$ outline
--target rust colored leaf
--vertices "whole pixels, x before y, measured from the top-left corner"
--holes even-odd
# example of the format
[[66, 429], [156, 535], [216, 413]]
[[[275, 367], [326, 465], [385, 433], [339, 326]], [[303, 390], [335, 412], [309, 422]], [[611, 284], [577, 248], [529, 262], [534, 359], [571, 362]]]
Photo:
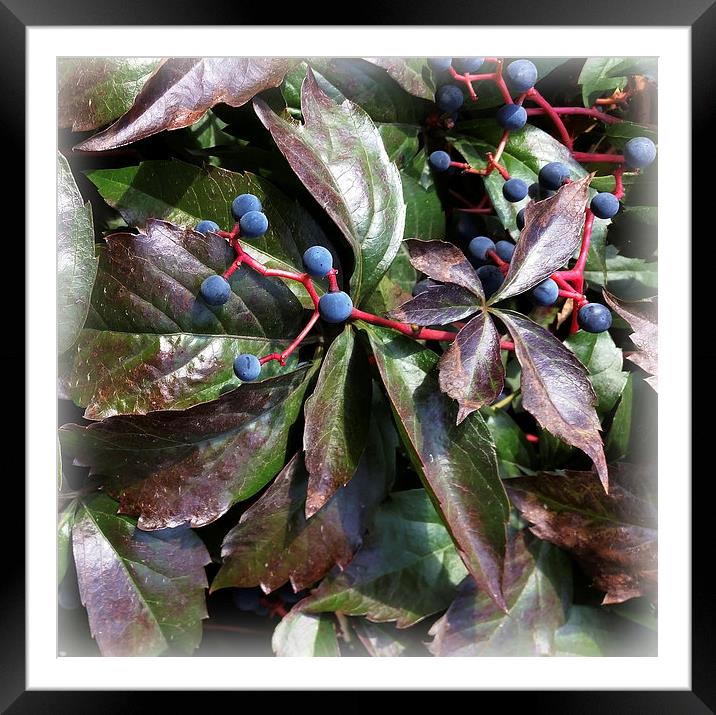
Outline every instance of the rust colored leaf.
[[540, 425], [565, 442], [584, 451], [594, 463], [605, 490], [608, 490], [608, 473], [600, 433], [601, 426], [595, 408], [597, 400], [586, 370], [573, 353], [548, 331], [525, 317], [512, 311], [495, 311], [496, 315], [505, 323], [513, 339], [517, 358], [522, 368], [521, 386], [523, 407], [536, 418]]
[[657, 584], [657, 551], [656, 508], [647, 491], [654, 488], [653, 480], [632, 466], [623, 464], [610, 468], [610, 494], [606, 494], [598, 485], [593, 472], [567, 471], [563, 476], [542, 473], [537, 476], [511, 479], [506, 485], [511, 501], [531, 524], [531, 531], [537, 536], [573, 553], [596, 587], [606, 592], [603, 604], [618, 603], [641, 595], [654, 596]]
[[468, 415], [481, 407], [494, 401], [502, 390], [504, 382], [504, 370], [501, 360], [499, 334], [491, 317], [485, 312], [480, 312], [464, 326], [442, 356], [439, 363], [439, 381], [441, 390], [457, 401], [459, 405], [457, 424], [461, 423]]
[[296, 591], [306, 588], [319, 580], [336, 564], [342, 569], [346, 567], [362, 544], [362, 538], [376, 508], [385, 496], [394, 476], [394, 455], [397, 439], [390, 425], [388, 415], [379, 410], [379, 417], [372, 422], [369, 443], [355, 474], [345, 488], [340, 489], [324, 507], [308, 520], [305, 515], [305, 504], [309, 479], [300, 452], [292, 459], [261, 498], [243, 514], [238, 525], [227, 534], [222, 545], [222, 567], [212, 583], [212, 590], [228, 587], [250, 587], [260, 585], [268, 594], [289, 580]]
[[407, 242], [410, 255], [410, 261], [413, 267], [435, 280], [445, 283], [453, 283], [461, 286], [471, 292], [484, 302], [484, 292], [474, 269], [462, 251], [452, 244], [438, 240], [420, 241], [408, 238]]
[[370, 404], [371, 380], [366, 358], [362, 349], [356, 345], [352, 326], [346, 326], [343, 332], [331, 345], [323, 362], [315, 390], [305, 404], [305, 424], [303, 441], [305, 452], [305, 464], [310, 475], [306, 505], [306, 517], [310, 518], [328, 501], [337, 490], [345, 486], [354, 475], [367, 440], [370, 420]]
[[624, 354], [627, 358], [652, 376], [645, 380], [658, 392], [658, 301], [656, 297], [634, 301], [621, 301], [607, 291], [603, 290], [604, 297], [609, 306], [629, 324], [633, 331], [630, 338], [637, 347], [638, 351]]
[[588, 194], [588, 187], [592, 177], [591, 175], [562, 186], [554, 196], [540, 201], [527, 203], [525, 210], [525, 227], [521, 232], [506, 276], [500, 288], [489, 300], [490, 304], [524, 292], [538, 284], [567, 263], [580, 243]]
[[217, 57], [213, 58], [179, 57], [165, 61], [143, 87], [129, 110], [108, 128], [79, 144], [75, 149], [81, 151], [104, 151], [126, 145], [165, 130], [172, 130], [186, 127], [197, 121], [213, 106], [222, 102], [234, 107], [241, 106], [262, 90], [279, 85], [294, 61], [286, 58]]
[[202, 633], [201, 620], [207, 617], [205, 602], [206, 575], [204, 566], [211, 561], [206, 547], [192, 530], [182, 528], [170, 529], [149, 533], [137, 529], [135, 520], [117, 514], [117, 503], [104, 494], [99, 493], [81, 502], [76, 509], [72, 532], [72, 542], [81, 599], [87, 610], [91, 632], [104, 656], [153, 656], [172, 650], [189, 655], [200, 643]]
[[432, 81], [431, 72], [424, 58], [380, 57], [369, 57], [365, 60], [384, 69], [403, 89], [413, 95], [430, 101], [434, 101], [435, 88]]
[[452, 284], [431, 287], [405, 302], [390, 312], [391, 317], [400, 321], [422, 326], [435, 325], [442, 325], [465, 318], [479, 310], [481, 304], [474, 294], [458, 285]]
[[203, 526], [217, 519], [236, 502], [250, 497], [266, 485], [285, 464], [290, 429], [299, 416], [304, 394], [312, 377], [311, 369], [303, 368], [259, 383], [246, 383], [216, 400], [182, 411], [161, 411], [144, 415], [112, 417], [86, 427], [70, 424], [59, 429], [63, 454], [72, 455], [76, 463], [91, 468], [91, 474], [106, 477], [105, 490], [119, 499], [121, 512], [139, 516], [139, 529], [152, 530], [181, 525]]

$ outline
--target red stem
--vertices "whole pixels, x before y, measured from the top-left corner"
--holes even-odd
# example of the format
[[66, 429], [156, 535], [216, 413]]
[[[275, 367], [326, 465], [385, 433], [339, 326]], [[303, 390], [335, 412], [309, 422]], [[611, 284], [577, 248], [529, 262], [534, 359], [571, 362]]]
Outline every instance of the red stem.
[[[574, 107], [552, 107], [553, 111], [558, 115], [583, 115], [592, 117], [608, 124], [615, 124], [623, 121], [621, 118], [613, 116], [592, 108]], [[543, 115], [548, 113], [544, 107], [530, 108], [526, 110], [528, 116]]]
[[560, 117], [546, 99], [533, 87], [527, 94], [528, 98], [539, 104], [542, 109], [546, 112], [553, 122], [559, 133], [565, 146], [571, 151], [573, 150], [573, 141]]
[[583, 163], [594, 162], [606, 162], [622, 164], [624, 163], [624, 159], [623, 155], [617, 154], [595, 153], [573, 151], [572, 155], [575, 160]]
[[260, 364], [264, 364], [272, 360], [276, 360], [283, 366], [286, 360], [300, 344], [313, 327], [319, 318], [319, 314], [318, 310], [314, 310], [310, 319], [292, 343], [281, 353], [272, 353], [259, 359]]

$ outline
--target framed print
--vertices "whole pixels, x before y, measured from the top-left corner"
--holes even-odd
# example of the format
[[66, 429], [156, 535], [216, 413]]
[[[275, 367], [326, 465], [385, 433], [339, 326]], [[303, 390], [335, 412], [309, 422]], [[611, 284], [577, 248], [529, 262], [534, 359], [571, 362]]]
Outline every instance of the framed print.
[[[392, 24], [396, 7], [379, 13], [386, 26], [213, 26], [216, 10], [172, 9], [173, 28], [139, 8], [130, 29], [103, 7], [22, 8], [5, 3], [4, 84], [18, 111], [7, 111], [8, 152], [26, 149], [14, 162], [26, 170], [25, 306], [27, 318], [25, 552], [12, 540], [18, 566], [4, 584], [3, 706], [10, 712], [127, 706], [150, 690], [366, 691], [477, 691], [475, 697], [508, 697], [530, 709], [709, 712], [716, 706], [711, 677], [713, 618], [705, 582], [707, 480], [693, 479], [691, 450], [707, 439], [691, 405], [709, 406], [712, 348], [695, 316], [708, 303], [705, 254], [692, 264], [690, 233], [709, 181], [691, 180], [691, 144], [705, 146], [713, 59], [708, 49], [716, 13], [710, 6], [649, 9], [650, 27], [634, 20], [644, 8], [622, 7], [618, 20], [633, 25], [588, 26], [586, 7], [516, 13], [523, 25], [506, 27], [501, 12], [467, 18], [452, 8], [439, 24], [416, 9], [412, 25]], [[56, 240], [48, 238], [47, 215], [57, 215]], [[20, 496], [6, 513], [20, 523]]]

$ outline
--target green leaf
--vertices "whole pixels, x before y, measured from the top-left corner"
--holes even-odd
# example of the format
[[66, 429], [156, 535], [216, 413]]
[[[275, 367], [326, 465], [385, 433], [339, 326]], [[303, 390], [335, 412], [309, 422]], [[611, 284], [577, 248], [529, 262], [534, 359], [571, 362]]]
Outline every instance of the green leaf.
[[[227, 231], [235, 224], [230, 210], [233, 197], [243, 193], [252, 193], [258, 197], [269, 220], [269, 229], [265, 235], [256, 239], [241, 238], [242, 247], [254, 258], [267, 267], [276, 269], [303, 272], [302, 255], [309, 246], [320, 245], [331, 250], [335, 266], [340, 269], [340, 262], [322, 230], [306, 210], [286, 196], [267, 181], [249, 173], [239, 174], [215, 167], [202, 168], [178, 161], [156, 160], [118, 169], [101, 169], [88, 172], [88, 177], [96, 186], [105, 201], [120, 212], [128, 225], [144, 228], [150, 218], [159, 218], [186, 228], [194, 228], [200, 220], [211, 220]], [[293, 281], [285, 281], [304, 306], [312, 309], [313, 305], [303, 286]]]
[[74, 131], [88, 131], [97, 129], [116, 119], [128, 110], [144, 84], [163, 61], [157, 58], [125, 57], [83, 57], [79, 58], [58, 58], [58, 127], [70, 128]]
[[276, 656], [283, 657], [335, 657], [340, 655], [333, 619], [327, 616], [310, 615], [299, 612], [295, 608], [284, 617], [275, 629], [272, 639], [272, 647]]
[[296, 591], [310, 586], [320, 579], [336, 564], [345, 569], [361, 545], [363, 534], [372, 521], [375, 509], [385, 497], [394, 477], [397, 439], [384, 406], [375, 405], [367, 448], [351, 481], [331, 498], [324, 507], [308, 520], [304, 513], [309, 479], [300, 453], [293, 458], [261, 498], [243, 514], [238, 525], [228, 532], [222, 544], [222, 567], [212, 583], [212, 591], [229, 586], [242, 587], [260, 586], [268, 593], [289, 580]]
[[170, 529], [149, 533], [137, 529], [135, 521], [117, 514], [117, 503], [104, 494], [97, 494], [79, 504], [72, 531], [73, 550], [81, 599], [87, 610], [92, 633], [103, 655], [114, 656], [146, 656], [157, 655], [173, 650], [189, 655], [199, 645], [202, 634], [201, 620], [207, 617], [204, 592], [207, 585], [204, 567], [210, 560], [208, 552], [200, 539], [189, 529]]
[[550, 544], [530, 537], [523, 531], [509, 531], [503, 586], [509, 614], [504, 613], [479, 589], [471, 578], [465, 579], [456, 598], [445, 615], [432, 626], [430, 633], [435, 638], [429, 646], [430, 653], [437, 656], [542, 656], [553, 655], [555, 651], [555, 631], [564, 624], [572, 593], [571, 565], [567, 556]]
[[[84, 418], [95, 420], [123, 414], [143, 414], [158, 410], [182, 410], [217, 398], [241, 384], [233, 371], [233, 360], [243, 352], [260, 356], [283, 351], [291, 342], [254, 337], [238, 337], [219, 335], [126, 333], [85, 329], [81, 333], [70, 363], [62, 377], [65, 391], [78, 406], [86, 407]], [[276, 362], [272, 361], [262, 366], [261, 379], [272, 377], [284, 369]], [[297, 362], [292, 355], [287, 364], [293, 368]]]
[[259, 118], [270, 131], [276, 143], [297, 175], [338, 226], [353, 250], [356, 262], [351, 282], [352, 297], [355, 305], [372, 292], [398, 252], [405, 225], [405, 210], [399, 173], [395, 165], [389, 160], [377, 129], [367, 114], [358, 105], [348, 102], [337, 105], [320, 90], [313, 74], [309, 72], [302, 87], [302, 108], [305, 125], [285, 120], [274, 114], [264, 102], [256, 99], [254, 106]]
[[620, 255], [616, 247], [610, 245], [606, 247], [606, 286], [603, 271], [585, 270], [585, 279], [591, 284], [600, 287], [608, 287], [609, 291], [627, 299], [649, 295], [653, 295], [658, 285], [658, 267], [657, 262], [648, 262], [640, 258], [631, 258]]
[[565, 442], [582, 450], [591, 458], [597, 469], [604, 488], [608, 488], [607, 467], [600, 435], [600, 424], [595, 408], [596, 396], [587, 376], [586, 370], [573, 353], [548, 331], [518, 313], [511, 311], [494, 311], [498, 318], [504, 322], [514, 341], [516, 356], [522, 368], [521, 382], [522, 404], [537, 420], [540, 425]]
[[652, 127], [626, 121], [622, 121], [618, 123], [607, 125], [605, 132], [614, 146], [620, 148], [630, 139], [634, 137], [646, 137], [657, 143], [657, 134], [654, 128]]
[[369, 62], [382, 68], [407, 92], [412, 95], [432, 102], [434, 98], [435, 88], [432, 78], [432, 74], [424, 58], [379, 57], [375, 58], [364, 58]]
[[652, 498], [653, 478], [635, 467], [624, 464], [610, 468], [610, 494], [605, 494], [593, 472], [568, 472], [558, 475], [541, 473], [536, 476], [511, 479], [506, 485], [512, 503], [531, 524], [531, 531], [537, 536], [573, 553], [584, 570], [592, 578], [594, 587], [606, 592], [603, 604], [618, 603], [638, 596], [655, 594], [657, 579], [657, 559], [656, 508]]
[[233, 293], [224, 305], [212, 308], [199, 297], [199, 289], [204, 279], [213, 274], [223, 274], [235, 257], [234, 251], [225, 240], [211, 233], [206, 236], [189, 229], [183, 229], [163, 221], [148, 219], [146, 234], [117, 233], [106, 237], [107, 244], [100, 253], [100, 266], [92, 297], [92, 309], [87, 327], [130, 333], [189, 333], [209, 335], [232, 335], [283, 339], [298, 332], [304, 314], [299, 302], [282, 282], [262, 276], [249, 268], [241, 267], [229, 278]]
[[657, 79], [658, 57], [630, 57], [624, 58], [608, 72], [611, 76], [630, 75], [643, 75], [653, 80]]
[[505, 606], [500, 586], [502, 572], [508, 504], [498, 473], [496, 454], [488, 429], [478, 413], [470, 414], [460, 425], [456, 425], [457, 405], [440, 391], [436, 371], [438, 356], [414, 341], [391, 330], [363, 325], [369, 338], [383, 382], [387, 390], [401, 435], [415, 466], [449, 529], [470, 572], [501, 608]]
[[623, 89], [627, 81], [626, 76], [622, 75], [614, 77], [611, 72], [623, 64], [625, 58], [617, 57], [596, 57], [587, 59], [581, 71], [577, 81], [582, 87], [582, 95], [584, 107], [590, 107], [598, 97], [604, 94], [610, 95], [615, 89]]
[[610, 427], [605, 440], [605, 452], [609, 460], [615, 462], [621, 460], [627, 455], [631, 436], [633, 393], [633, 376], [629, 374], [620, 398]]
[[446, 607], [452, 598], [456, 587], [467, 572], [448, 533], [423, 489], [396, 492], [376, 513], [374, 528], [370, 531], [363, 547], [344, 570], [334, 569], [312, 593], [297, 606], [305, 613], [339, 612], [355, 616], [362, 615], [374, 622], [396, 621], [399, 628], [405, 628]]
[[266, 485], [285, 464], [290, 429], [297, 420], [313, 371], [305, 367], [259, 383], [246, 383], [216, 400], [182, 411], [155, 412], [145, 415], [112, 417], [86, 427], [70, 424], [59, 429], [63, 453], [71, 454], [77, 463], [91, 468], [91, 474], [106, 476], [106, 491], [119, 498], [121, 512], [139, 516], [139, 528], [149, 530], [188, 524], [195, 527], [210, 523], [220, 517], [236, 502], [250, 497]]
[[602, 609], [586, 606], [573, 605], [570, 609], [568, 621], [555, 633], [555, 655], [564, 657], [605, 656], [615, 643], [614, 622]]
[[111, 126], [81, 143], [74, 149], [81, 151], [103, 151], [127, 145], [162, 131], [183, 128], [196, 122], [212, 107], [220, 103], [235, 107], [241, 106], [262, 90], [279, 85], [295, 60], [284, 58], [218, 57], [201, 58], [179, 57], [165, 60], [138, 93], [130, 109]]
[[352, 326], [346, 326], [341, 334], [331, 345], [322, 364], [315, 390], [305, 405], [305, 425], [303, 439], [306, 467], [310, 475], [305, 508], [306, 518], [310, 518], [332, 497], [335, 492], [348, 484], [355, 472], [367, 441], [370, 418], [370, 402], [366, 398], [371, 392], [371, 380], [365, 355], [356, 345]]
[[410, 124], [384, 123], [376, 123], [377, 127], [384, 145], [388, 157], [401, 171], [410, 165], [418, 152], [420, 142], [419, 137], [420, 126]]
[[597, 410], [601, 417], [611, 412], [623, 391], [627, 381], [628, 373], [622, 371], [622, 350], [616, 346], [608, 331], [597, 334], [581, 330], [565, 339], [564, 344], [573, 351], [580, 361], [588, 370], [593, 389], [598, 399]]
[[85, 204], [74, 180], [68, 161], [58, 151], [57, 158], [57, 270], [58, 352], [64, 352], [74, 343], [88, 315], [91, 294], [97, 271], [97, 261], [94, 248], [94, 232], [90, 202]]
[[534, 464], [533, 452], [525, 437], [523, 430], [516, 423], [504, 410], [485, 407], [482, 412], [495, 444], [500, 468], [500, 473], [503, 478], [523, 475], [523, 468], [531, 469]]
[[433, 184], [428, 188], [424, 188], [419, 181], [404, 171], [400, 173], [403, 189], [403, 197], [407, 208], [404, 234], [405, 238], [415, 238], [426, 241], [435, 238], [443, 238], [445, 234], [445, 217], [441, 202]]
[[395, 657], [402, 656], [407, 647], [387, 627], [372, 623], [364, 618], [352, 620], [352, 624], [356, 634], [368, 652], [371, 657]]
[[71, 540], [71, 535], [77, 504], [77, 502], [73, 500], [63, 511], [59, 516], [57, 528], [57, 545], [58, 549], [57, 564], [57, 580], [58, 584], [62, 581], [68, 569], [70, 556]]

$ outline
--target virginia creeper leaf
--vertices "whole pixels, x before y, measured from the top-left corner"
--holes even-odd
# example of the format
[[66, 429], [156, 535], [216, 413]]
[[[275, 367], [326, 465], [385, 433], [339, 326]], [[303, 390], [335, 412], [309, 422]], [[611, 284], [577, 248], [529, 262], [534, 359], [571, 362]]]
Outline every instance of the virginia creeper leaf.
[[70, 556], [71, 542], [71, 534], [77, 503], [74, 499], [62, 512], [58, 517], [57, 534], [58, 555], [57, 558], [57, 583], [61, 583], [68, 569]]
[[304, 613], [337, 612], [355, 616], [362, 615], [375, 622], [396, 621], [397, 628], [405, 628], [446, 607], [454, 596], [456, 586], [467, 572], [449, 535], [423, 489], [396, 492], [376, 513], [374, 526], [367, 537], [364, 545], [345, 569], [335, 568], [310, 595], [296, 606]]
[[633, 375], [629, 374], [624, 388], [621, 395], [605, 440], [605, 452], [608, 459], [615, 462], [622, 459], [627, 455], [630, 442], [632, 426], [633, 392]]
[[81, 151], [104, 151], [126, 145], [165, 130], [173, 130], [191, 125], [203, 116], [208, 109], [220, 103], [236, 107], [243, 105], [262, 90], [280, 85], [293, 60], [285, 58], [218, 57], [205, 58], [179, 57], [165, 60], [142, 88], [129, 110], [107, 129], [80, 143], [75, 149]]
[[[340, 261], [321, 228], [302, 206], [285, 195], [266, 180], [249, 173], [240, 174], [211, 166], [204, 168], [178, 161], [155, 160], [116, 169], [99, 169], [88, 172], [88, 176], [108, 204], [119, 211], [128, 225], [143, 229], [151, 218], [162, 219], [186, 228], [193, 228], [202, 220], [213, 220], [224, 230], [229, 230], [235, 222], [230, 210], [233, 197], [243, 193], [251, 193], [258, 197], [269, 220], [269, 228], [266, 234], [256, 239], [241, 237], [242, 247], [264, 266], [276, 269], [303, 272], [302, 256], [305, 250], [314, 245], [322, 245], [332, 252], [334, 264], [340, 271]], [[293, 281], [284, 282], [307, 308], [314, 307], [303, 286]], [[316, 288], [321, 293], [323, 288], [317, 283]]]
[[529, 470], [533, 465], [533, 452], [523, 430], [519, 426], [503, 409], [494, 409], [490, 407], [484, 407], [482, 413], [495, 444], [502, 478], [521, 476], [525, 468]]
[[139, 516], [139, 529], [152, 530], [181, 525], [202, 526], [216, 520], [236, 502], [252, 496], [270, 481], [285, 463], [289, 430], [297, 419], [313, 371], [303, 367], [289, 373], [258, 383], [246, 383], [216, 400], [182, 411], [168, 411], [125, 417], [117, 416], [86, 427], [70, 424], [59, 429], [63, 453], [73, 455], [76, 463], [90, 467], [91, 473], [106, 477], [106, 491], [119, 498], [121, 512]]
[[91, 631], [103, 655], [114, 656], [146, 656], [162, 654], [171, 649], [188, 655], [199, 645], [202, 634], [201, 620], [207, 617], [204, 592], [207, 585], [204, 567], [211, 559], [201, 540], [189, 529], [170, 529], [149, 533], [137, 529], [135, 521], [117, 514], [117, 503], [104, 494], [97, 494], [79, 504], [73, 525], [72, 540], [80, 594], [88, 613]]
[[305, 424], [303, 440], [306, 468], [310, 476], [305, 508], [306, 519], [312, 517], [333, 495], [337, 490], [345, 486], [354, 475], [367, 440], [370, 420], [370, 402], [366, 397], [371, 392], [371, 380], [364, 352], [356, 344], [352, 327], [348, 325], [331, 345], [324, 359], [315, 389], [305, 406]]
[[401, 656], [407, 647], [397, 638], [393, 634], [387, 627], [372, 623], [364, 618], [352, 620], [352, 622], [355, 632], [361, 642], [372, 657], [394, 657]]
[[82, 57], [78, 58], [58, 58], [58, 127], [70, 128], [74, 131], [88, 131], [97, 129], [118, 118], [130, 108], [141, 88], [163, 60], [155, 58], [127, 57]]
[[463, 327], [441, 357], [439, 364], [439, 377], [440, 389], [458, 402], [457, 424], [459, 424], [470, 414], [481, 407], [494, 401], [501, 393], [504, 383], [504, 370], [501, 359], [499, 334], [490, 315], [486, 312], [480, 312]]
[[630, 338], [637, 347], [639, 351], [627, 353], [626, 357], [652, 376], [645, 380], [658, 393], [658, 302], [656, 298], [645, 299], [638, 301], [619, 301], [614, 295], [603, 289], [604, 297], [608, 305], [629, 324], [633, 332], [630, 334]]
[[[233, 361], [239, 354], [248, 353], [260, 356], [284, 350], [291, 342], [260, 338], [219, 335], [126, 333], [85, 329], [80, 334], [72, 361], [62, 378], [66, 392], [77, 405], [86, 407], [84, 418], [96, 420], [122, 414], [140, 414], [160, 410], [180, 410], [212, 400], [241, 384], [233, 371]], [[285, 369], [272, 360], [264, 365], [261, 372], [261, 379], [272, 377]], [[294, 368], [296, 360], [292, 355], [287, 364]]]
[[571, 567], [567, 556], [549, 543], [535, 539], [521, 531], [511, 531], [508, 539], [503, 587], [510, 614], [502, 613], [484, 592], [478, 589], [473, 579], [467, 577], [460, 587], [458, 595], [445, 614], [432, 627], [429, 634], [435, 637], [428, 649], [436, 656], [546, 656], [555, 654], [555, 631], [565, 623], [567, 610], [571, 600], [572, 582]]
[[351, 283], [352, 298], [355, 304], [372, 292], [396, 255], [403, 236], [405, 213], [400, 175], [395, 165], [389, 161], [378, 131], [368, 115], [358, 106], [349, 101], [337, 104], [320, 90], [313, 73], [308, 71], [302, 87], [302, 111], [305, 123], [300, 124], [280, 118], [259, 98], [254, 103], [256, 112], [295, 172], [307, 188], [335, 222], [351, 246], [356, 260]]
[[467, 259], [462, 251], [452, 244], [436, 240], [427, 241], [409, 240], [407, 242], [411, 263], [415, 269], [440, 282], [457, 284], [471, 292], [484, 302], [484, 292], [474, 269]]
[[401, 171], [401, 179], [403, 187], [403, 195], [406, 206], [406, 218], [404, 232], [405, 238], [415, 238], [426, 241], [445, 236], [445, 215], [435, 187], [431, 186], [427, 188], [423, 187], [418, 180], [405, 171]]
[[507, 487], [512, 502], [532, 525], [531, 530], [535, 535], [573, 553], [584, 570], [592, 578], [594, 586], [606, 592], [603, 604], [617, 603], [642, 595], [654, 595], [657, 582], [657, 552], [656, 509], [647, 491], [652, 486], [645, 477], [630, 465], [610, 468], [610, 491], [608, 495], [597, 485], [592, 472], [566, 472], [564, 476], [541, 473], [537, 476], [508, 480]]
[[329, 616], [304, 614], [294, 608], [280, 621], [275, 630], [272, 639], [272, 647], [276, 656], [283, 657], [335, 657], [340, 655], [333, 619]]
[[390, 316], [400, 321], [422, 326], [435, 325], [442, 325], [468, 317], [480, 309], [481, 304], [475, 294], [455, 284], [447, 284], [429, 288], [391, 311]]
[[434, 352], [391, 330], [366, 325], [364, 329], [368, 334], [383, 382], [387, 390], [401, 435], [416, 468], [447, 525], [470, 572], [480, 585], [502, 609], [505, 605], [500, 586], [505, 544], [505, 530], [508, 517], [508, 502], [499, 478], [495, 449], [488, 430], [479, 413], [473, 413], [460, 424], [456, 426], [457, 408], [453, 401], [440, 391], [435, 368], [439, 358]]
[[609, 96], [615, 89], [623, 89], [627, 81], [627, 76], [612, 76], [612, 71], [624, 63], [624, 57], [590, 57], [585, 61], [577, 81], [582, 87], [583, 102], [585, 107], [591, 107], [596, 99], [600, 96]]
[[57, 274], [58, 328], [58, 352], [64, 352], [74, 343], [88, 315], [93, 285], [97, 274], [97, 260], [94, 247], [94, 232], [90, 202], [85, 204], [74, 180], [68, 161], [58, 151], [57, 158]]
[[586, 370], [573, 353], [548, 331], [521, 315], [512, 311], [495, 311], [496, 315], [505, 323], [515, 344], [515, 352], [522, 369], [521, 384], [523, 407], [536, 418], [540, 425], [565, 442], [582, 450], [592, 459], [605, 490], [609, 488], [606, 462], [599, 432], [601, 428], [595, 408], [597, 400]]
[[367, 57], [367, 61], [384, 69], [404, 90], [413, 95], [430, 101], [434, 101], [435, 88], [432, 79], [431, 72], [424, 58], [380, 57]]
[[490, 299], [491, 304], [526, 291], [550, 276], [555, 270], [564, 266], [572, 256], [580, 243], [590, 176], [562, 186], [555, 195], [541, 201], [527, 203], [525, 210], [525, 226], [520, 235], [507, 273], [501, 286]]
[[131, 333], [186, 333], [276, 338], [283, 339], [299, 331], [303, 310], [288, 288], [277, 279], [265, 278], [249, 268], [241, 267], [229, 279], [234, 293], [222, 307], [211, 307], [198, 296], [201, 283], [210, 275], [224, 272], [235, 258], [234, 251], [225, 240], [214, 234], [204, 235], [163, 221], [148, 219], [145, 234], [116, 233], [106, 237], [107, 244], [100, 253], [100, 266], [92, 297], [92, 313], [87, 327]]
[[246, 587], [259, 585], [268, 593], [289, 580], [296, 591], [306, 588], [320, 579], [336, 564], [345, 569], [361, 545], [363, 534], [372, 519], [375, 508], [383, 500], [394, 477], [394, 453], [397, 440], [383, 407], [373, 420], [367, 448], [353, 478], [328, 501], [326, 505], [308, 520], [305, 513], [308, 476], [300, 453], [293, 458], [262, 497], [243, 514], [238, 525], [227, 534], [222, 545], [222, 567], [212, 583], [212, 591], [229, 586]]

